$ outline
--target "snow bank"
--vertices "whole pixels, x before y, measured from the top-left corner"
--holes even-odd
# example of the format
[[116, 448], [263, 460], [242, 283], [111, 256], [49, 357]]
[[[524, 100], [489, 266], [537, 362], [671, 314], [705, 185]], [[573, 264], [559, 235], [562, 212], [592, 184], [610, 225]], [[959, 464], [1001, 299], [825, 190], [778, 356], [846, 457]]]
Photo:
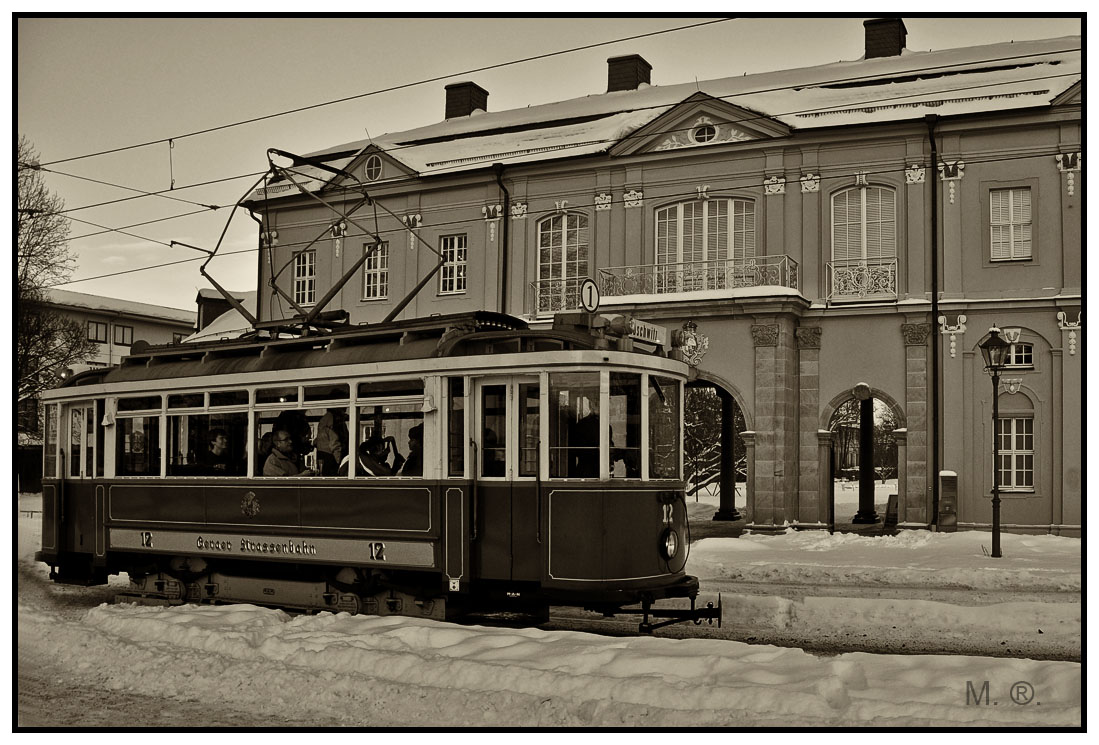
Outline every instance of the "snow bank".
[[[339, 715], [356, 722], [361, 703], [398, 688], [440, 724], [610, 725], [833, 725], [849, 723], [895, 725], [1074, 724], [1080, 722], [1080, 667], [1072, 663], [966, 657], [845, 655], [825, 660], [797, 650], [720, 641], [649, 638], [612, 639], [585, 633], [469, 627], [413, 619], [324, 614], [297, 617], [252, 606], [159, 608], [102, 605], [89, 611], [84, 622], [123, 647], [157, 650], [143, 659], [134, 654], [112, 675], [126, 676], [129, 685], [152, 694], [178, 695], [184, 687], [203, 686], [204, 695], [220, 695], [246, 706], [265, 706], [273, 696], [285, 707]], [[1032, 685], [1040, 705], [1013, 705], [1007, 694], [1020, 679]], [[973, 702], [987, 679], [990, 706]], [[164, 656], [171, 656], [171, 673], [165, 673]]]
[[989, 532], [934, 533], [929, 531], [903, 531], [897, 535], [876, 537], [791, 529], [777, 536], [749, 534], [736, 538], [709, 538], [692, 544], [687, 569], [704, 581], [709, 579], [798, 584], [930, 587], [1002, 591], [1079, 592], [1081, 585], [1080, 539], [1046, 535], [1001, 534], [1002, 558], [992, 559]]

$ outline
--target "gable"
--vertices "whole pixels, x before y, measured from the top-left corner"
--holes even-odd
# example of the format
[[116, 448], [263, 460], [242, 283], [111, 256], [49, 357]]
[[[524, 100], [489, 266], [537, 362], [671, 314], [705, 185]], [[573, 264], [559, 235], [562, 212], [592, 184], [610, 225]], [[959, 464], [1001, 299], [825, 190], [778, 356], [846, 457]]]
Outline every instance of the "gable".
[[789, 136], [790, 128], [782, 122], [699, 91], [635, 131], [611, 148], [610, 155], [615, 156], [712, 146]]
[[1082, 104], [1082, 81], [1078, 81], [1052, 100], [1051, 105], [1078, 105]]
[[[417, 175], [415, 171], [374, 144], [370, 144], [357, 153], [344, 169], [355, 176], [364, 185], [368, 187], [372, 184], [379, 184], [388, 181]], [[329, 184], [328, 188], [343, 186], [346, 179], [340, 177], [335, 179]]]

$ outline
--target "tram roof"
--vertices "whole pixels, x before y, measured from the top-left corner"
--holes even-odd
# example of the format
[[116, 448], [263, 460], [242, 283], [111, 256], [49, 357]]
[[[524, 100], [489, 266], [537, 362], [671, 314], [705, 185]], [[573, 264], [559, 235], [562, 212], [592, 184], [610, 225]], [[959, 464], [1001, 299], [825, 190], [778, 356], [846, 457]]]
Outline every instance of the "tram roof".
[[595, 348], [597, 339], [587, 329], [566, 323], [557, 325], [552, 329], [531, 329], [523, 319], [495, 312], [477, 311], [363, 326], [355, 326], [326, 333], [292, 338], [255, 338], [137, 347], [117, 367], [91, 370], [72, 377], [62, 387], [238, 374], [356, 364], [390, 362], [515, 351], [530, 351]]

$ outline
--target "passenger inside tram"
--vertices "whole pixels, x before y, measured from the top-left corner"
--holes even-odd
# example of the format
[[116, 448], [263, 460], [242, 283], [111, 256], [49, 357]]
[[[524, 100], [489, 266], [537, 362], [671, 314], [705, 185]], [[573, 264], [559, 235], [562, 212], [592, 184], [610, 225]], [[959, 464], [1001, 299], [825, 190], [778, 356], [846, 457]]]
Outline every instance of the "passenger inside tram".
[[295, 451], [294, 439], [290, 431], [284, 428], [275, 428], [272, 438], [272, 449], [264, 465], [262, 472], [264, 476], [278, 477], [297, 476], [312, 476], [317, 474], [315, 470], [302, 467], [300, 454]]

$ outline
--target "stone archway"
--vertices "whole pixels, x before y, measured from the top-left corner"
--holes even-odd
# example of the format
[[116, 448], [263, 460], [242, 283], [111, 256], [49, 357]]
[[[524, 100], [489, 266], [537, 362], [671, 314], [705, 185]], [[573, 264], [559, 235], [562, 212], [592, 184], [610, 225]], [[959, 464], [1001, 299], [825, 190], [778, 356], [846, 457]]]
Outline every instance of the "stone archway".
[[737, 507], [738, 495], [742, 506], [746, 506], [748, 483], [748, 456], [745, 432], [751, 429], [750, 414], [735, 388], [719, 377], [699, 371], [694, 380], [688, 384], [685, 406], [685, 467], [689, 490], [708, 489], [711, 493], [715, 488], [720, 495], [718, 508], [712, 519], [720, 521], [733, 521], [742, 519], [743, 515]]
[[[904, 468], [907, 433], [904, 412], [890, 395], [863, 382], [850, 389], [839, 393], [829, 402], [821, 413], [819, 436], [823, 446], [820, 450], [821, 469], [834, 469], [833, 477], [825, 483], [832, 501], [829, 510], [831, 523], [875, 524], [881, 522], [889, 494], [897, 493], [899, 501], [903, 503], [905, 488]], [[843, 514], [849, 510], [852, 495], [857, 497], [857, 509], [853, 517]], [[879, 480], [895, 489], [883, 495], [877, 487]]]

